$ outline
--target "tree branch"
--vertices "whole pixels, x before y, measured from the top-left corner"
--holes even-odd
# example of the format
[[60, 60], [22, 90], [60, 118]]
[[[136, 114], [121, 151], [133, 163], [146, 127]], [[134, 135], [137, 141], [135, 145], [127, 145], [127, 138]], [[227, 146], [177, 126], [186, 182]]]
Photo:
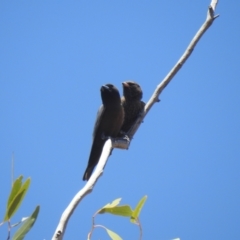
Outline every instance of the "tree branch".
[[[214, 13], [218, 0], [212, 0], [207, 13], [207, 17], [205, 21], [196, 34], [193, 38], [186, 50], [175, 65], [159, 85], [158, 85], [150, 99], [146, 104], [142, 115], [138, 118], [136, 122], [128, 134], [129, 139], [131, 140], [143, 121], [143, 120], [155, 102], [160, 102], [159, 97], [161, 93], [181, 68], [185, 62], [189, 57], [193, 51], [196, 45], [203, 35], [219, 15], [214, 15]], [[52, 240], [62, 240], [68, 221], [74, 210], [82, 199], [85, 196], [91, 192], [98, 179], [101, 175], [108, 159], [111, 153], [113, 147], [115, 148], [128, 149], [130, 141], [125, 139], [119, 139], [112, 141], [110, 138], [105, 144], [103, 149], [102, 154], [96, 169], [84, 187], [77, 193], [63, 213], [60, 220], [53, 237]]]
[[82, 199], [87, 195], [92, 192], [94, 186], [101, 175], [105, 166], [112, 149], [112, 140], [108, 139], [105, 144], [98, 164], [95, 170], [86, 184], [74, 197], [68, 206], [63, 213], [61, 217], [58, 225], [52, 238], [52, 240], [62, 240], [64, 235], [67, 224], [73, 212]]
[[[212, 0], [211, 4], [208, 9], [207, 16], [206, 20], [205, 21], [191, 41], [186, 50], [175, 65], [167, 75], [157, 87], [154, 92], [149, 101], [146, 103], [145, 108], [141, 116], [137, 119], [135, 124], [130, 131], [128, 135], [131, 140], [138, 129], [143, 120], [153, 105], [155, 103], [160, 101], [159, 98], [160, 94], [173, 78], [181, 68], [185, 62], [189, 57], [193, 51], [196, 45], [203, 35], [211, 25], [213, 22], [219, 15], [214, 16], [214, 10], [217, 4], [218, 0]], [[127, 142], [126, 144], [126, 148], [128, 148]]]

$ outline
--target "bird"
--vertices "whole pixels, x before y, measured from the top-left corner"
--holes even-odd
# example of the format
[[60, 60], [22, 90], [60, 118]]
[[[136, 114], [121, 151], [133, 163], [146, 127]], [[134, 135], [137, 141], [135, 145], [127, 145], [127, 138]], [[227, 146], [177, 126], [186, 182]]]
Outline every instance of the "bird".
[[108, 137], [114, 138], [118, 136], [120, 130], [124, 119], [124, 110], [122, 106], [120, 95], [118, 89], [114, 85], [110, 84], [105, 84], [100, 89], [102, 101], [102, 105], [100, 107], [98, 111], [93, 133], [93, 140], [90, 154], [87, 167], [83, 176], [84, 181], [89, 179], [94, 169], [98, 162], [102, 152], [105, 143]]
[[123, 89], [123, 95], [121, 99], [125, 114], [123, 124], [121, 128], [120, 135], [123, 134], [127, 134], [131, 129], [133, 125], [137, 119], [144, 109], [145, 105], [146, 104], [142, 101], [141, 101], [143, 94], [142, 90], [139, 84], [133, 81], [127, 81], [122, 83]]

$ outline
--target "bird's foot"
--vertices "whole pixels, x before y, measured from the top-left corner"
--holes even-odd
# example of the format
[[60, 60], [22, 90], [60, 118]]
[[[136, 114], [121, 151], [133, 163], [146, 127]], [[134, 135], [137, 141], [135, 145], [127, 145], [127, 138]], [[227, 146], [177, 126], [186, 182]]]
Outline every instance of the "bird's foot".
[[102, 140], [106, 140], [112, 137], [108, 136], [106, 136], [103, 132], [101, 136]]
[[123, 139], [128, 141], [129, 143], [130, 141], [130, 139], [128, 135], [126, 133], [123, 138]]
[[124, 135], [123, 137], [120, 137], [113, 139], [113, 147], [115, 148], [124, 149], [128, 149], [130, 144], [130, 137], [129, 139], [128, 135]]

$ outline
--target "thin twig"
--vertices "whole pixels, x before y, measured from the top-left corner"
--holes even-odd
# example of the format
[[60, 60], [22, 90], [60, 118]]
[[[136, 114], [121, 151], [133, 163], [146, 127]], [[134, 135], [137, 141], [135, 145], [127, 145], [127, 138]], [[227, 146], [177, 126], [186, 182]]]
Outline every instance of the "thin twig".
[[139, 217], [137, 220], [137, 225], [139, 226], [140, 234], [139, 240], [142, 240], [142, 234], [143, 236], [142, 230], [142, 228]]

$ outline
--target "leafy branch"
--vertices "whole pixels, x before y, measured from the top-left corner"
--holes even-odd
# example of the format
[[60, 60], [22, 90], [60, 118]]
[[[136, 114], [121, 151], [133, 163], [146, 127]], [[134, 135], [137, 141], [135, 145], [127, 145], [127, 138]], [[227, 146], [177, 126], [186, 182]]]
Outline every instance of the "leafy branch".
[[142, 238], [142, 227], [139, 220], [140, 213], [148, 196], [144, 196], [138, 203], [134, 210], [128, 205], [124, 205], [120, 206], [119, 205], [121, 198], [119, 198], [115, 200], [111, 203], [109, 203], [97, 211], [93, 216], [92, 222], [92, 226], [87, 239], [90, 240], [92, 235], [95, 228], [100, 228], [98, 227], [105, 229], [107, 233], [112, 240], [122, 240], [122, 238], [116, 233], [102, 225], [96, 225], [95, 223], [95, 219], [98, 214], [104, 214], [108, 213], [110, 214], [129, 218], [131, 223], [135, 224], [139, 227], [140, 235], [139, 239], [141, 240]]
[[40, 206], [37, 206], [33, 212], [29, 217], [22, 218], [20, 222], [11, 225], [10, 221], [11, 219], [15, 214], [21, 205], [22, 202], [29, 188], [31, 181], [29, 177], [25, 182], [22, 182], [23, 176], [18, 177], [13, 183], [12, 188], [10, 194], [8, 198], [5, 215], [3, 221], [0, 225], [1, 227], [6, 221], [8, 224], [8, 233], [7, 240], [10, 240], [11, 230], [12, 228], [17, 226], [20, 224], [22, 224], [20, 228], [17, 230], [12, 239], [13, 240], [20, 240], [24, 239], [25, 236], [33, 226], [37, 218], [40, 208]]

